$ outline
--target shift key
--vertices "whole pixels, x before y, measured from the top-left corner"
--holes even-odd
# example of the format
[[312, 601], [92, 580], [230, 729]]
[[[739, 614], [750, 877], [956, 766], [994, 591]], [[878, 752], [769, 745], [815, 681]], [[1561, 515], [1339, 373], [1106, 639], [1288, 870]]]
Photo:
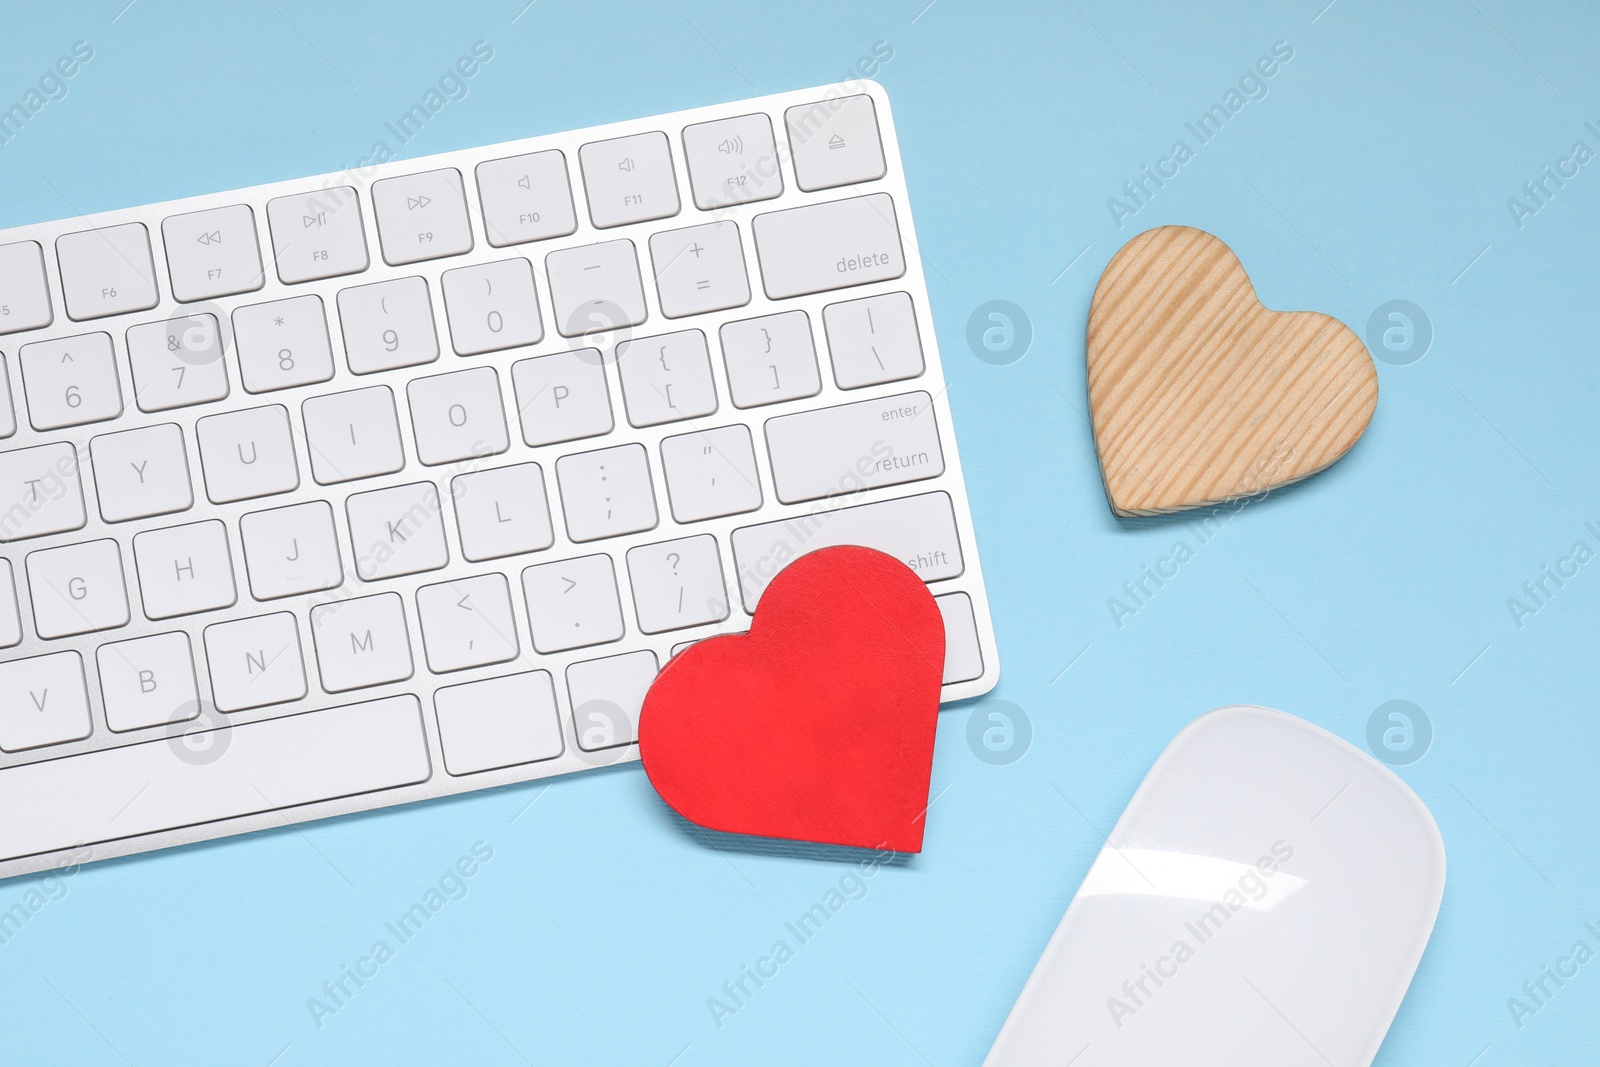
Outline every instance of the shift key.
[[753, 227], [764, 288], [769, 299], [778, 299], [900, 278], [906, 270], [893, 201], [887, 193], [874, 194], [757, 215]]
[[919, 391], [772, 418], [765, 424], [777, 498], [787, 504], [937, 477], [945, 470], [930, 394]]

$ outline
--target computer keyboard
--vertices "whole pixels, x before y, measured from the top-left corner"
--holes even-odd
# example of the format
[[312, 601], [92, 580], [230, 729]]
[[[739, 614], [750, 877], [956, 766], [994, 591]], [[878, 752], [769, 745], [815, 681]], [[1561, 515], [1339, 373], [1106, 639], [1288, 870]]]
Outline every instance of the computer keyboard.
[[994, 640], [889, 105], [879, 85], [786, 94], [0, 232], [0, 841], [1, 876], [580, 770], [636, 757], [633, 719], [659, 665], [699, 638], [744, 631], [766, 583], [796, 555], [836, 543], [868, 544], [902, 558], [929, 583], [947, 622], [946, 701], [987, 693], [998, 677]]

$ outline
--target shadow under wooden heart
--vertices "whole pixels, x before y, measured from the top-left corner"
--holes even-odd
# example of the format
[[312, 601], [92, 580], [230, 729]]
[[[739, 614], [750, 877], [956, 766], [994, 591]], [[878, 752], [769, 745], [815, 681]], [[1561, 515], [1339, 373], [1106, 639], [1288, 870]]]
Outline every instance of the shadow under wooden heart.
[[1111, 508], [1120, 516], [1155, 515], [1253, 495], [1308, 477], [1340, 459], [1364, 432], [1376, 408], [1378, 388], [1374, 363], [1359, 337], [1339, 320], [1317, 312], [1277, 312], [1264, 308], [1238, 258], [1222, 240], [1196, 228], [1164, 225], [1134, 237], [1110, 260], [1095, 289], [1087, 330], [1088, 394], [1097, 450]]

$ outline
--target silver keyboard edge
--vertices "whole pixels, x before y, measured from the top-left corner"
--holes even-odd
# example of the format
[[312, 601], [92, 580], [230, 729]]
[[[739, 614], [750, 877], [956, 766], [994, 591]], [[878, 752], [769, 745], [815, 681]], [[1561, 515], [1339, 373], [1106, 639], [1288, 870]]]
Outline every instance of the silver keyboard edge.
[[[630, 547], [698, 533], [715, 534], [721, 550], [732, 612], [723, 623], [652, 635], [640, 634], [629, 594], [622, 594], [630, 624], [622, 641], [549, 655], [534, 653], [519, 620], [519, 660], [432, 676], [417, 646], [412, 679], [338, 694], [316, 692], [297, 702], [228, 714], [230, 722], [244, 723], [410, 693], [420, 699], [433, 776], [421, 783], [0, 862], [0, 880], [92, 860], [107, 859], [636, 761], [636, 744], [611, 761], [579, 751], [564, 676], [568, 664], [649, 648], [664, 666], [675, 644], [748, 628], [732, 548], [733, 530], [800, 514], [813, 505], [779, 505], [769, 469], [762, 476], [763, 504], [757, 511], [684, 525], [672, 521], [656, 441], [674, 434], [743, 422], [756, 438], [769, 417], [922, 389], [931, 391], [946, 468], [939, 477], [833, 498], [833, 507], [848, 507], [933, 492], [950, 494], [964, 563], [960, 576], [929, 584], [935, 596], [964, 591], [971, 597], [983, 674], [942, 688], [942, 704], [983, 696], [999, 682], [998, 653], [890, 102], [882, 86], [866, 78], [849, 86], [827, 85], [379, 164], [361, 176], [349, 170], [1, 230], [0, 244], [36, 240], [44, 251], [55, 322], [42, 329], [0, 336], [7, 371], [20, 384], [19, 348], [30, 341], [104, 331], [112, 335], [127, 408], [120, 419], [64, 431], [34, 432], [22, 412], [22, 389], [12, 387], [19, 431], [0, 443], [0, 451], [71, 438], [86, 452], [88, 438], [104, 433], [174, 422], [185, 427], [196, 501], [189, 511], [126, 525], [122, 545], [132, 605], [139, 594], [131, 556], [132, 531], [233, 515], [322, 498], [333, 500], [370, 489], [533, 461], [544, 470], [547, 495], [559, 500], [553, 463], [561, 455], [641, 440], [657, 457], [650, 467], [661, 519], [653, 530], [581, 544], [567, 544], [556, 505], [550, 509], [559, 534], [554, 549], [472, 565], [462, 557], [452, 507], [444, 523], [452, 555], [447, 568], [387, 581], [341, 586], [350, 597], [395, 591], [407, 601], [410, 630], [416, 635], [415, 589], [480, 573], [507, 572], [516, 600], [518, 575], [525, 566], [600, 550], [613, 556], [622, 590], [630, 588], [624, 557]], [[205, 499], [193, 426], [204, 415], [278, 403], [294, 408], [309, 397], [480, 366], [496, 367], [505, 391], [514, 361], [577, 347], [556, 332], [543, 261], [547, 252], [626, 237], [637, 245], [650, 315], [637, 336], [701, 327], [718, 354], [715, 325], [781, 311], [807, 311], [825, 387], [819, 396], [766, 410], [733, 408], [722, 359], [711, 359], [720, 404], [714, 416], [637, 430], [627, 424], [614, 369], [607, 376], [618, 424], [610, 435], [529, 449], [515, 434], [509, 451], [463, 464], [422, 467], [405, 433], [406, 468], [397, 476], [322, 488], [311, 479], [303, 429], [294, 421], [302, 485], [296, 492], [216, 507]], [[147, 413], [133, 405], [125, 336], [128, 327], [211, 309], [232, 349], [232, 309], [309, 293], [323, 297], [337, 370], [332, 382], [248, 395], [239, 377], [236, 348], [230, 358], [230, 396], [217, 404]], [[773, 301], [762, 290], [751, 222], [761, 213], [879, 192], [893, 196], [905, 258], [905, 273], [897, 279]], [[527, 671], [547, 670], [554, 681], [565, 751], [554, 759], [457, 777], [447, 774], [431, 694], [439, 688]], [[209, 694], [210, 677], [198, 631], [211, 623], [289, 609], [299, 621], [303, 653], [313, 662], [308, 614], [327, 593], [256, 603], [249, 593], [238, 536], [229, 543], [241, 592], [234, 609], [152, 623], [134, 607], [132, 622], [118, 629], [47, 641], [30, 638], [0, 653], [0, 661], [74, 649], [84, 655], [93, 730], [88, 739], [15, 754], [0, 753], [0, 769], [159, 738], [165, 726], [114, 735], [107, 727], [93, 651], [103, 643], [180, 630], [193, 631], [199, 692]], [[427, 276], [441, 348], [439, 360], [425, 365], [356, 377], [345, 366], [336, 295], [342, 288], [417, 275]], [[438, 278], [447, 270], [519, 257], [533, 261], [547, 333], [540, 344], [481, 356], [455, 356]], [[54, 238], [77, 230], [141, 221], [149, 232], [161, 301], [150, 309], [76, 323], [67, 317]], [[255, 292], [186, 304], [173, 300], [161, 223], [169, 216], [242, 203], [254, 209], [267, 281]], [[353, 185], [361, 196], [369, 269], [324, 280], [285, 285], [275, 275], [265, 206], [273, 197]], [[650, 234], [724, 219], [739, 222], [752, 298], [744, 307], [679, 319], [663, 317], [649, 267]], [[911, 293], [925, 361], [922, 377], [840, 391], [832, 379], [821, 310], [831, 303], [902, 291]], [[575, 235], [495, 248], [486, 238], [475, 169], [478, 163], [553, 148], [565, 154], [580, 224]], [[391, 267], [383, 259], [370, 192], [374, 181], [452, 166], [462, 173], [474, 248], [465, 254]], [[681, 132], [685, 126], [755, 111], [772, 116], [785, 185], [779, 198], [702, 211], [693, 202]], [[671, 217], [596, 230], [589, 219], [577, 149], [587, 142], [659, 130], [668, 134], [681, 209]], [[881, 179], [806, 193], [795, 182], [783, 112], [791, 106], [862, 93], [873, 98], [887, 170]], [[30, 610], [23, 560], [30, 551], [108, 536], [94, 507], [85, 463], [87, 528], [4, 545], [14, 565], [20, 612]]]

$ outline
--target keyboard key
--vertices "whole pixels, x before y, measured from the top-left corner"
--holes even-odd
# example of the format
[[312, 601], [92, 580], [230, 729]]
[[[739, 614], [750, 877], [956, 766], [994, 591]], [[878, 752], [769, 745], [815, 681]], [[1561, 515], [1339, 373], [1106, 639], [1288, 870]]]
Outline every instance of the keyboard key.
[[189, 637], [182, 631], [101, 645], [96, 655], [107, 722], [111, 730], [121, 732], [193, 719], [200, 714], [197, 680]]
[[516, 630], [509, 587], [504, 575], [496, 573], [422, 587], [417, 593], [417, 604], [428, 668], [436, 674], [507, 661], [516, 658], [520, 650]]
[[22, 631], [19, 604], [14, 583], [13, 568], [9, 559], [0, 558], [0, 648], [13, 647], [22, 641]]
[[570, 234], [576, 230], [576, 216], [564, 156], [560, 151], [551, 150], [484, 162], [475, 169], [489, 243], [496, 248]]
[[413, 664], [402, 598], [396, 593], [386, 593], [317, 606], [311, 610], [310, 621], [324, 690], [333, 693], [369, 686], [402, 681], [412, 676]]
[[806, 552], [836, 545], [852, 544], [875, 548], [902, 560], [927, 583], [961, 576], [964, 566], [951, 499], [946, 493], [936, 492], [916, 496], [893, 499], [735, 529], [731, 542], [746, 611], [753, 614], [762, 592], [782, 567]]
[[[87, 738], [91, 732], [89, 704], [80, 653], [68, 651], [0, 664], [0, 750], [15, 752]], [[51, 806], [46, 798], [33, 791], [12, 796], [5, 811], [30, 813], [29, 817], [5, 819], [6, 826], [34, 825], [36, 818], [50, 818], [40, 810]], [[75, 794], [54, 799], [68, 807], [79, 795]], [[85, 792], [92, 792], [99, 783], [85, 782]]]
[[676, 522], [688, 523], [756, 510], [763, 503], [750, 429], [740, 424], [666, 438], [661, 443], [662, 462], [671, 511]]
[[536, 671], [443, 688], [434, 694], [446, 770], [452, 775], [463, 775], [551, 759], [561, 755], [565, 748], [550, 673]]
[[210, 520], [141, 533], [132, 538], [145, 616], [155, 620], [229, 607], [236, 602], [236, 587], [226, 528], [221, 521]]
[[[720, 634], [683, 641], [675, 644], [671, 647], [669, 659], [677, 656], [687, 649], [703, 640], [709, 639], [710, 636], [721, 636]], [[732, 631], [726, 633], [729, 635], [742, 635], [749, 631]]]
[[679, 200], [672, 165], [670, 146], [664, 132], [651, 132], [585, 144], [580, 148], [579, 155], [591, 218], [598, 229], [676, 215], [679, 210]]
[[473, 243], [460, 172], [452, 167], [374, 182], [372, 192], [383, 255], [386, 263], [395, 266], [465, 253], [472, 249]]
[[836, 382], [841, 389], [850, 389], [919, 377], [924, 371], [924, 359], [911, 298], [907, 293], [894, 293], [828, 305], [824, 310], [823, 317]]
[[326, 501], [317, 501], [247, 514], [241, 519], [240, 528], [251, 593], [258, 600], [267, 600], [339, 587], [344, 579], [332, 508]]
[[339, 293], [338, 302], [348, 365], [353, 373], [364, 374], [429, 363], [439, 358], [438, 340], [426, 281], [419, 277], [410, 277], [345, 289]]
[[883, 178], [886, 168], [873, 101], [868, 95], [859, 95], [791, 107], [784, 113], [798, 186], [808, 192]]
[[753, 225], [764, 288], [769, 298], [777, 299], [900, 278], [906, 270], [892, 198], [879, 192], [868, 196], [816, 204], [757, 216]]
[[662, 311], [668, 319], [743, 306], [751, 300], [748, 277], [737, 225], [729, 220], [654, 234], [650, 240], [651, 255]]
[[729, 607], [720, 554], [714, 536], [699, 535], [632, 548], [627, 552], [627, 563], [639, 627], [644, 633], [652, 634], [720, 621], [729, 617]]
[[212, 503], [220, 504], [292, 491], [300, 484], [287, 409], [279, 405], [263, 407], [204, 417], [197, 422], [196, 429], [207, 495]]
[[530, 447], [565, 442], [608, 433], [613, 429], [614, 422], [606, 376], [600, 353], [592, 348], [521, 360], [513, 365], [512, 375], [524, 442]]
[[29, 553], [26, 563], [36, 629], [40, 637], [48, 639], [118, 628], [127, 624], [130, 618], [120, 547], [117, 542], [108, 539], [87, 542]]
[[[214, 624], [203, 631], [216, 708], [226, 713], [303, 699], [308, 690], [297, 624], [293, 615], [285, 612]], [[304, 761], [304, 753], [285, 753], [283, 757], [301, 765]], [[235, 772], [241, 769], [236, 763], [230, 765]]]
[[344, 707], [227, 726], [227, 758], [207, 762], [179, 760], [167, 738], [0, 770], [0, 805], [6, 810], [30, 810], [30, 818], [7, 820], [0, 828], [0, 856], [10, 859], [301, 805], [424, 781], [431, 775], [418, 699], [408, 695]]
[[538, 464], [526, 463], [457, 476], [451, 484], [463, 554], [469, 561], [477, 562], [546, 549], [553, 545], [553, 532], [542, 471]]
[[618, 364], [629, 421], [636, 428], [710, 415], [717, 410], [717, 401], [705, 335], [699, 329], [623, 342], [617, 345]]
[[770, 118], [765, 114], [751, 114], [686, 126], [683, 132], [685, 152], [695, 204], [702, 210], [773, 198], [781, 194], [783, 187], [780, 165]]
[[518, 258], [479, 266], [459, 268], [444, 273], [442, 281], [453, 348], [459, 355], [474, 355], [537, 343], [544, 337], [531, 262]]
[[534, 647], [538, 652], [547, 654], [619, 640], [624, 634], [624, 625], [612, 558], [602, 553], [525, 568], [522, 577]]
[[419, 460], [425, 465], [436, 465], [498, 454], [508, 450], [510, 442], [498, 377], [494, 369], [486, 366], [413, 380], [406, 387]]
[[11, 392], [6, 360], [3, 353], [0, 353], [0, 439], [8, 438], [16, 433], [17, 425]]
[[591, 338], [643, 323], [647, 315], [636, 248], [630, 240], [617, 240], [551, 252], [545, 259], [557, 330], [562, 336]]
[[658, 522], [646, 451], [641, 444], [628, 444], [561, 457], [557, 462], [556, 471], [569, 538], [576, 543], [653, 529]]
[[821, 382], [808, 315], [798, 310], [727, 323], [719, 329], [731, 397], [736, 408], [747, 408], [813, 396], [821, 391]]
[[78, 456], [73, 446], [65, 442], [0, 452], [0, 544], [79, 529], [86, 524], [86, 514], [79, 474]]
[[633, 743], [637, 738], [638, 716], [645, 696], [659, 669], [654, 652], [640, 651], [600, 659], [574, 663], [567, 668], [566, 675], [579, 748], [592, 751]]
[[914, 392], [777, 417], [767, 421], [766, 436], [774, 477], [775, 494], [783, 503], [794, 503], [936, 477], [945, 471], [931, 397], [926, 392]]
[[0, 335], [45, 327], [53, 324], [54, 318], [41, 246], [36, 242], [27, 241], [0, 246]]
[[404, 467], [405, 461], [392, 389], [385, 385], [314, 397], [303, 402], [302, 411], [313, 476], [319, 484], [328, 485], [396, 472]]
[[261, 393], [327, 381], [333, 377], [334, 366], [324, 306], [319, 296], [308, 295], [244, 307], [232, 313], [241, 374], [245, 389], [252, 393]]
[[174, 513], [191, 508], [194, 499], [182, 431], [176, 424], [164, 424], [97, 436], [89, 443], [101, 516], [109, 523]]
[[141, 411], [152, 413], [224, 399], [230, 391], [219, 326], [216, 316], [209, 313], [196, 313], [190, 316], [134, 326], [126, 332], [136, 403]]
[[962, 591], [935, 598], [941, 612], [946, 638], [946, 649], [942, 683], [947, 685], [979, 678], [983, 672], [982, 658], [975, 617], [970, 596]]
[[369, 264], [359, 199], [354, 188], [343, 186], [312, 193], [276, 198], [268, 203], [267, 212], [279, 277], [286, 285], [365, 271]]
[[25, 395], [27, 399], [30, 423], [39, 431], [81, 425], [115, 418], [122, 413], [123, 403], [111, 338], [107, 333], [96, 333], [23, 345], [20, 351]]
[[143, 224], [130, 223], [63, 235], [57, 239], [56, 246], [68, 316], [77, 322], [156, 307], [159, 299], [148, 232]]
[[440, 511], [442, 507], [434, 483], [414, 483], [353, 495], [347, 499], [346, 506], [358, 576], [368, 582], [443, 568], [449, 561]]
[[190, 302], [249, 292], [263, 288], [264, 276], [253, 211], [246, 205], [235, 205], [169, 217], [163, 221], [162, 230], [173, 293], [176, 301]]

